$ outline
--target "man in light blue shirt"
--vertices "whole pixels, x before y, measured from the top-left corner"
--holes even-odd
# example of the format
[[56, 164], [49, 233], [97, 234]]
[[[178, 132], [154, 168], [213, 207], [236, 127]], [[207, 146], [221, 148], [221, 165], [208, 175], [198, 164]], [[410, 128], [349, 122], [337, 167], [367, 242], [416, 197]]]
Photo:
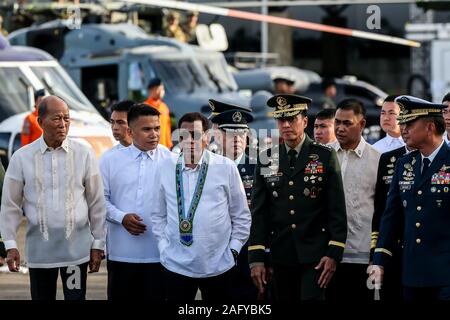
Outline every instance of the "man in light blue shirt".
[[163, 269], [161, 265], [156, 239], [151, 229], [150, 210], [154, 203], [155, 178], [157, 163], [171, 157], [171, 152], [165, 147], [159, 144], [159, 133], [160, 129], [159, 112], [145, 104], [137, 104], [132, 107], [128, 114], [128, 121], [133, 143], [128, 147], [115, 150], [104, 155], [100, 161], [100, 168], [104, 183], [104, 191], [107, 209], [107, 219], [108, 299], [113, 300], [126, 299], [164, 300]]

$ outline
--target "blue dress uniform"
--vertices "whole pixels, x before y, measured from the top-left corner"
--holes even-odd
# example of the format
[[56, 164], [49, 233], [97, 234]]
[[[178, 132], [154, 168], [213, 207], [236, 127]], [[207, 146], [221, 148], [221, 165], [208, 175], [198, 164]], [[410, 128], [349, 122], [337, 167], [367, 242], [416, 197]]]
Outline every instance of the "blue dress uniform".
[[[243, 133], [243, 130], [248, 131], [248, 125], [253, 119], [251, 113], [251, 109], [237, 106], [211, 99], [209, 102], [213, 111], [213, 115], [210, 120], [218, 129], [234, 134]], [[257, 301], [258, 291], [251, 278], [248, 262], [247, 243], [242, 249], [238, 256], [235, 271], [232, 276], [230, 287], [231, 295], [232, 299], [236, 301]], [[244, 153], [239, 156], [237, 167], [242, 181], [249, 207], [251, 208], [251, 196], [254, 180], [254, 173], [256, 164], [256, 160], [249, 157]]]
[[[421, 169], [427, 162], [418, 150], [399, 159], [396, 166], [388, 196], [386, 209], [381, 219], [380, 232], [374, 255], [374, 264], [384, 266], [388, 265], [393, 255], [397, 240], [396, 231], [403, 223], [402, 281], [405, 288], [405, 298], [409, 299], [417, 294], [424, 294], [424, 299], [450, 299], [450, 169], [450, 149], [444, 142], [429, 156], [434, 158], [428, 168]], [[441, 117], [444, 105], [434, 104], [412, 97], [402, 96], [395, 99], [402, 109], [399, 118], [400, 124], [411, 122], [423, 116]]]
[[[398, 160], [405, 155], [408, 151], [405, 146], [403, 146], [394, 150], [386, 152], [382, 154], [379, 161], [375, 194], [374, 214], [372, 220], [371, 248], [370, 255], [370, 261], [373, 261], [373, 255], [378, 239], [381, 218], [386, 206], [388, 193], [393, 177], [395, 166]], [[397, 244], [393, 249], [393, 260], [389, 268], [386, 268], [384, 277], [383, 286], [381, 292], [381, 300], [388, 301], [402, 300], [403, 294], [401, 283], [401, 251], [402, 226], [399, 225], [397, 233], [399, 239]]]
[[[323, 299], [323, 290], [317, 285], [319, 273], [313, 269], [323, 256], [329, 256], [339, 263], [342, 258], [347, 234], [347, 222], [345, 202], [340, 168], [335, 151], [328, 147], [314, 142], [304, 132], [304, 139], [298, 155], [291, 165], [287, 149], [285, 144], [276, 145], [265, 153], [261, 153], [256, 167], [252, 198], [252, 224], [249, 242], [249, 265], [264, 263], [266, 259], [265, 251], [269, 243], [274, 270], [275, 294], [277, 300], [297, 300]], [[295, 116], [306, 109], [311, 99], [292, 95], [277, 95], [268, 100], [267, 105], [275, 108], [274, 117], [287, 118]], [[283, 270], [288, 270], [282, 276]]]
[[[248, 264], [248, 242], [242, 249], [238, 257], [236, 272], [233, 277], [233, 282], [231, 290], [233, 299], [237, 301], [254, 301], [257, 299], [258, 291], [251, 278], [249, 265]], [[238, 168], [245, 191], [250, 210], [251, 208], [251, 197], [254, 181], [254, 173], [256, 165], [254, 160], [244, 154], [241, 162], [238, 166]]]

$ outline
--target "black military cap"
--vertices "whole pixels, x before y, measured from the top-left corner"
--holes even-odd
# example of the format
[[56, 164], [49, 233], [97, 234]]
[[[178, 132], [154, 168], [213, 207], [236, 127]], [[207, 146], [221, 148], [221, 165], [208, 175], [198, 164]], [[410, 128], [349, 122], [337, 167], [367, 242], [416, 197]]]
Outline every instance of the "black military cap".
[[326, 78], [322, 79], [322, 81], [321, 86], [323, 90], [324, 90], [329, 87], [331, 86], [335, 86], [336, 84], [335, 80], [332, 78]]
[[271, 113], [275, 119], [292, 117], [298, 115], [302, 111], [307, 111], [312, 101], [310, 98], [305, 97], [296, 95], [284, 94], [280, 94], [272, 97], [266, 102], [268, 106], [276, 110]]
[[34, 98], [36, 101], [38, 97], [43, 97], [47, 94], [45, 89], [41, 88], [43, 89], [36, 90], [34, 93]]
[[214, 116], [211, 120], [212, 122], [218, 124], [219, 129], [248, 129], [248, 123], [253, 122], [253, 116], [248, 112], [240, 110], [231, 110], [225, 111]]
[[[246, 112], [251, 113], [252, 109], [248, 107], [239, 106], [224, 102], [218, 101], [213, 99], [209, 99], [209, 105], [211, 109], [211, 114], [209, 118], [212, 120], [213, 117], [217, 115], [226, 111], [233, 110], [243, 111]], [[215, 123], [214, 120], [213, 123]]]
[[153, 87], [158, 86], [162, 84], [162, 80], [161, 79], [156, 77], [156, 78], [151, 79], [148, 84], [148, 89], [152, 88]]
[[442, 110], [446, 108], [447, 106], [443, 104], [432, 103], [428, 101], [411, 96], [403, 95], [396, 98], [395, 101], [400, 107], [400, 114], [397, 119], [399, 122], [399, 124], [404, 124], [415, 120], [421, 117], [434, 116], [443, 117]]

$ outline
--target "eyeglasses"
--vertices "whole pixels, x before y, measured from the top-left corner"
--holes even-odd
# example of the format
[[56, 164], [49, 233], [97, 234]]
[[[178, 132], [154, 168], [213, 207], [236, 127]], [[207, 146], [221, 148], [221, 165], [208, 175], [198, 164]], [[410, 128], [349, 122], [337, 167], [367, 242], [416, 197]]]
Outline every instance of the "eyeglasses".
[[196, 131], [192, 131], [184, 130], [182, 129], [180, 133], [180, 141], [181, 141], [188, 138], [188, 134], [189, 135], [191, 139], [196, 140], [196, 141], [201, 139], [203, 137], [204, 133], [205, 132]]

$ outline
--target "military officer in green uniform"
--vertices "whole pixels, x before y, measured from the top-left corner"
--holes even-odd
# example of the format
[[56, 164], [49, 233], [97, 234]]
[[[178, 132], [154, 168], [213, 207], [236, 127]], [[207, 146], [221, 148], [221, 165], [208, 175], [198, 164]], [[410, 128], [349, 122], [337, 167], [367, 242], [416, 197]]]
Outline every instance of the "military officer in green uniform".
[[283, 142], [260, 154], [255, 172], [255, 178], [252, 195], [252, 223], [249, 244], [249, 262], [254, 283], [261, 292], [265, 289], [267, 273], [264, 265], [266, 245], [270, 246], [276, 300], [297, 302], [303, 300], [324, 300], [324, 291], [342, 257], [347, 233], [347, 223], [344, 194], [339, 164], [334, 150], [311, 140], [304, 131], [307, 126], [307, 110], [312, 100], [308, 98], [294, 95], [275, 95], [267, 101], [268, 106], [274, 108], [273, 116], [277, 119], [278, 128]]

